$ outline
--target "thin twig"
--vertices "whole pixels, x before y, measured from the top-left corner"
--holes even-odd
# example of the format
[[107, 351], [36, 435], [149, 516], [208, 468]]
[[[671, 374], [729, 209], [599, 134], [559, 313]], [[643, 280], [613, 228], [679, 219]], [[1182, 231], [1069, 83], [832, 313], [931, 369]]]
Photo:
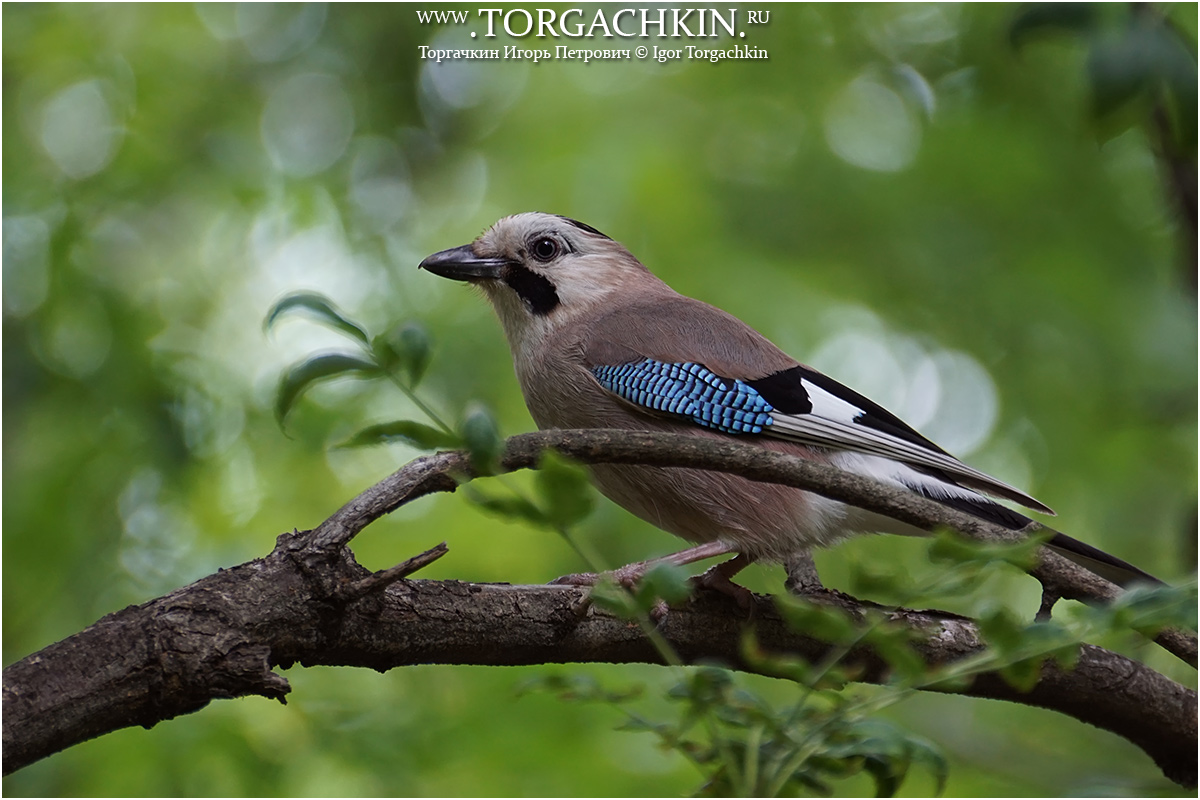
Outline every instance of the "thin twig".
[[365, 578], [344, 586], [336, 592], [336, 598], [343, 601], [357, 600], [373, 592], [379, 591], [427, 566], [445, 555], [449, 551], [445, 541], [429, 550], [410, 558], [395, 566], [372, 574]]

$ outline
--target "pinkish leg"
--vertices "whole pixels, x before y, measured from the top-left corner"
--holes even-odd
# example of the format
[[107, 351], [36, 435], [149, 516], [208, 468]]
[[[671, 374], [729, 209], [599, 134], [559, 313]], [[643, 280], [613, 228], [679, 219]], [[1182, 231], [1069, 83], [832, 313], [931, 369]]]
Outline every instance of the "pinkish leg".
[[[682, 566], [704, 559], [735, 552], [734, 548], [722, 542], [708, 542], [679, 552], [655, 559], [629, 564], [610, 573], [615, 581], [626, 588], [631, 588], [653, 567], [663, 563]], [[553, 585], [592, 586], [598, 582], [601, 574], [593, 573], [580, 573], [561, 577], [549, 582]], [[747, 561], [733, 571], [736, 572], [750, 562]], [[727, 563], [738, 561], [741, 555]]]
[[703, 574], [692, 579], [695, 585], [702, 588], [715, 590], [733, 597], [744, 610], [752, 611], [754, 607], [753, 593], [743, 587], [732, 582], [731, 578], [753, 562], [753, 558], [744, 554], [739, 554], [734, 558], [712, 567]]

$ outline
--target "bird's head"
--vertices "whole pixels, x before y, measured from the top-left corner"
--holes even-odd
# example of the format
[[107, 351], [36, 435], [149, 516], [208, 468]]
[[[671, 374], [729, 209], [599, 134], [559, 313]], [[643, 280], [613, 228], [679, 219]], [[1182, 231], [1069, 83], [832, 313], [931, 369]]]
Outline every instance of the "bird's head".
[[524, 342], [530, 333], [541, 334], [608, 300], [616, 291], [638, 291], [666, 289], [625, 247], [590, 226], [565, 217], [534, 212], [502, 218], [470, 244], [438, 252], [426, 258], [418, 267], [443, 277], [470, 282], [480, 287], [494, 306], [513, 345]]

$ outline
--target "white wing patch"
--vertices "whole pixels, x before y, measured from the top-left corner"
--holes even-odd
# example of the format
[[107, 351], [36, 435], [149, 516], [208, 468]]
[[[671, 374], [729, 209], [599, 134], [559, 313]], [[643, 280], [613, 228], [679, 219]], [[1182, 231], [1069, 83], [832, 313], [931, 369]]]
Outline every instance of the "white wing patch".
[[801, 382], [812, 404], [812, 414], [832, 421], [849, 424], [863, 414], [863, 410], [852, 404], [805, 380]]

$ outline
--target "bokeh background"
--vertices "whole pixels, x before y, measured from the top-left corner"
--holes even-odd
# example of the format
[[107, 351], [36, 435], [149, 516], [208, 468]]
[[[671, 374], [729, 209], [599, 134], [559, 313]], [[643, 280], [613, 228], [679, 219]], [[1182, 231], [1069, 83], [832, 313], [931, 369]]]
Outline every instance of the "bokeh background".
[[[417, 454], [406, 446], [330, 449], [365, 424], [421, 415], [393, 386], [344, 380], [317, 387], [295, 408], [284, 436], [271, 413], [278, 376], [292, 362], [344, 343], [335, 333], [298, 318], [263, 333], [262, 319], [275, 300], [294, 290], [319, 290], [376, 333], [410, 320], [426, 326], [437, 344], [421, 396], [450, 420], [483, 402], [507, 434], [531, 429], [495, 319], [473, 290], [414, 269], [427, 253], [467, 242], [499, 216], [532, 209], [568, 214], [619, 239], [678, 291], [726, 307], [798, 357], [881, 402], [957, 455], [1050, 503], [1063, 529], [1170, 580], [1188, 580], [1196, 566], [1197, 375], [1194, 212], [1182, 218], [1173, 180], [1189, 163], [1194, 204], [1196, 5], [1098, 9], [1054, 17], [1007, 5], [767, 5], [771, 19], [738, 42], [768, 50], [769, 61], [604, 62], [423, 62], [417, 45], [470, 46], [469, 26], [419, 24], [416, 5], [5, 5], [3, 11], [3, 645], [6, 664], [79, 630], [103, 615], [269, 551], [278, 532], [316, 525], [347, 499]], [[632, 666], [485, 668], [430, 666], [390, 671], [291, 668], [287, 707], [256, 698], [216, 703], [194, 715], [84, 743], [4, 780], [8, 795], [660, 795], [695, 792], [701, 780], [681, 758], [657, 750], [647, 735], [616, 731], [617, 713], [517, 690], [531, 675], [586, 672], [617, 685], [665, 686], [661, 670]], [[1175, 791], [1132, 744], [1045, 711], [952, 697], [922, 696], [889, 711], [890, 718], [938, 743], [951, 758], [950, 795], [1170, 794]], [[425, 499], [372, 526], [354, 546], [363, 564], [381, 569], [445, 539], [452, 550], [422, 577], [537, 583], [584, 567], [554, 534], [486, 515], [457, 495]], [[678, 542], [603, 501], [577, 533], [613, 566], [670, 551]], [[850, 542], [818, 558], [827, 583], [845, 588], [856, 564], [907, 576], [928, 568], [916, 543], [880, 537]], [[954, 608], [969, 614], [1001, 602], [1029, 617], [1037, 606], [1036, 583], [1001, 573]], [[1194, 685], [1194, 674], [1132, 639], [1113, 643]], [[779, 569], [755, 567], [748, 579], [757, 590], [779, 590]], [[1163, 88], [1190, 82], [1192, 107], [1176, 108]], [[794, 688], [747, 678], [754, 690], [791, 698]], [[934, 784], [917, 774], [903, 791], [925, 795]], [[496, 44], [569, 45], [501, 37]]]

